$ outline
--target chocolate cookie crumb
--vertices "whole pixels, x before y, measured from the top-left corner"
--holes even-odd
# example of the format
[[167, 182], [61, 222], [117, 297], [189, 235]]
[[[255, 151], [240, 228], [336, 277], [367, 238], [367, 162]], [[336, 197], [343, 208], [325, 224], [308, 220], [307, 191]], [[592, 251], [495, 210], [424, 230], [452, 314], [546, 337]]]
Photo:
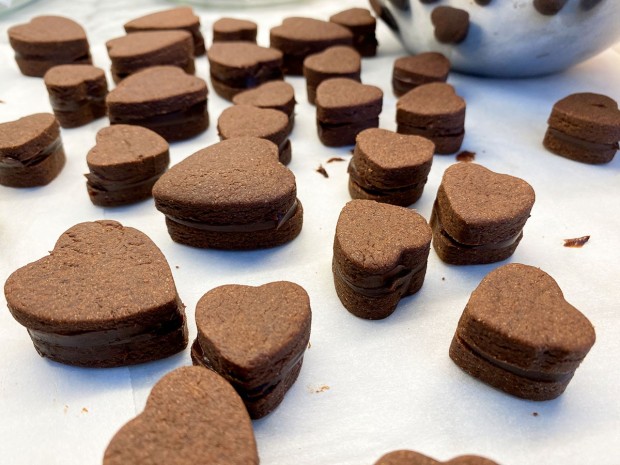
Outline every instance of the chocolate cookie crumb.
[[318, 165], [320, 166], [316, 169], [316, 173], [317, 172], [321, 174], [326, 178], [329, 178], [329, 176], [327, 172], [323, 166], [322, 165]]
[[532, 416], [536, 417], [540, 414], [538, 412], [534, 412], [533, 411]]
[[475, 160], [475, 158], [476, 152], [464, 151], [462, 151], [456, 155], [456, 160], [460, 162], [471, 162]]
[[341, 162], [345, 161], [345, 159], [341, 157], [333, 157], [329, 159], [328, 159], [326, 163], [329, 163], [327, 164], [334, 162]]
[[584, 236], [576, 238], [568, 239], [564, 239], [564, 247], [579, 248], [583, 247], [589, 240], [590, 238], [589, 234], [588, 236]]
[[469, 27], [469, 13], [464, 10], [456, 8], [444, 6], [439, 6], [434, 9], [431, 14], [431, 20], [435, 30], [435, 36], [439, 42], [449, 44], [457, 44], [463, 41], [467, 35]]

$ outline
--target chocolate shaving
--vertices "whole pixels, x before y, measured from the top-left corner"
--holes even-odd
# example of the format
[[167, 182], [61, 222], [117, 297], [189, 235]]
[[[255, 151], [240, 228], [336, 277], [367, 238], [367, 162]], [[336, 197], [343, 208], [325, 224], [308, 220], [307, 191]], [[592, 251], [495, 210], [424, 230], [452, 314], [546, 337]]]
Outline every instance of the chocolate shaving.
[[474, 152], [466, 151], [462, 151], [456, 155], [456, 160], [460, 162], [471, 162], [475, 160], [475, 157], [476, 153]]
[[590, 236], [583, 236], [581, 237], [569, 239], [564, 239], [564, 247], [581, 248], [584, 244], [588, 242], [590, 238]]
[[537, 417], [539, 415], [538, 412], [534, 412], [531, 414], [535, 417]]
[[318, 165], [320, 166], [315, 170], [319, 173], [322, 174], [325, 178], [329, 178], [329, 176], [327, 172], [323, 166], [322, 165]]
[[329, 159], [328, 159], [326, 163], [339, 162], [345, 161], [345, 159], [341, 157], [333, 157]]

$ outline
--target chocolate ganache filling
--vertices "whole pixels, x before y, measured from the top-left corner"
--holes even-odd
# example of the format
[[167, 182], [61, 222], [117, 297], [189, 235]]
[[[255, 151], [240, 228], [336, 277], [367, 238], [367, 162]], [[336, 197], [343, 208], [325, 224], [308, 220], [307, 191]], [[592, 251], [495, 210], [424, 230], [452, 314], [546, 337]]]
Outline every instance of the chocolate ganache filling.
[[368, 182], [361, 176], [353, 159], [351, 159], [348, 168], [348, 173], [352, 181], [362, 189], [370, 194], [377, 195], [398, 193], [410, 191], [417, 188], [421, 185], [426, 185], [427, 178], [414, 184], [410, 184], [397, 187], [389, 188], [373, 185]]
[[58, 137], [50, 144], [29, 158], [23, 159], [19, 159], [8, 156], [0, 159], [0, 167], [7, 168], [16, 168], [31, 167], [41, 163], [53, 154], [59, 150], [62, 150], [62, 142], [60, 137]]
[[193, 105], [188, 108], [161, 114], [143, 117], [134, 117], [123, 115], [116, 115], [110, 112], [109, 117], [111, 124], [131, 124], [144, 126], [148, 128], [155, 128], [164, 126], [168, 126], [172, 124], [180, 124], [192, 122], [198, 118], [200, 118], [207, 113], [207, 101], [204, 99]]

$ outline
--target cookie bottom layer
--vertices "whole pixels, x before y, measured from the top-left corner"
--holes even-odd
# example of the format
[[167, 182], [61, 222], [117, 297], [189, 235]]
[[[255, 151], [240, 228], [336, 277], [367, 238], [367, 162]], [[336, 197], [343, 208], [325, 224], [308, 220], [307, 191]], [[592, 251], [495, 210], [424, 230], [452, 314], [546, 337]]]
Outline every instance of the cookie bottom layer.
[[247, 231], [220, 231], [204, 229], [200, 223], [194, 227], [187, 223], [166, 217], [166, 223], [169, 234], [173, 241], [189, 246], [201, 248], [210, 248], [228, 250], [246, 250], [275, 247], [295, 239], [301, 231], [303, 223], [303, 208], [298, 199], [297, 204], [291, 217], [278, 226], [268, 229], [257, 230], [250, 225], [238, 225], [239, 228], [247, 228]]
[[407, 188], [382, 191], [378, 188], [374, 190], [365, 189], [354, 181], [349, 179], [348, 187], [351, 198], [356, 199], [373, 200], [378, 202], [407, 207], [419, 200], [423, 192], [426, 181], [414, 185]]
[[66, 159], [64, 149], [59, 138], [30, 160], [24, 163], [11, 159], [6, 159], [0, 162], [0, 184], [9, 187], [33, 187], [46, 185], [54, 179], [60, 172], [64, 166]]
[[454, 133], [449, 129], [444, 130], [420, 128], [398, 122], [397, 132], [401, 134], [416, 135], [424, 137], [432, 141], [435, 145], [435, 153], [442, 155], [452, 154], [459, 151], [463, 142], [465, 133], [462, 127], [454, 129]]
[[618, 149], [618, 144], [608, 144], [592, 142], [569, 135], [553, 128], [549, 127], [544, 137], [543, 144], [546, 149], [557, 155], [580, 162], [590, 164], [601, 164], [608, 163], [612, 161]]
[[357, 135], [364, 130], [370, 128], [377, 128], [379, 125], [379, 118], [377, 117], [361, 121], [353, 122], [345, 122], [340, 124], [328, 123], [324, 123], [317, 121], [318, 136], [323, 144], [329, 147], [338, 147], [350, 145], [355, 145]]
[[[294, 383], [298, 377], [303, 363], [303, 350], [300, 359], [285, 373], [274, 374], [275, 382], [269, 383], [256, 389], [261, 393], [256, 395], [243, 388], [240, 383], [233, 378], [230, 373], [218, 373], [229, 381], [238, 393], [245, 405], [251, 418], [254, 419], [259, 419], [271, 413], [282, 401], [286, 393]], [[191, 350], [191, 357], [194, 365], [201, 366], [213, 370], [200, 345], [197, 338], [192, 345]]]
[[93, 331], [70, 334], [58, 334], [40, 331], [28, 330], [37, 351], [41, 356], [63, 364], [83, 367], [104, 368], [132, 365], [165, 358], [184, 350], [187, 345], [188, 339], [187, 328], [182, 304], [178, 300], [172, 313], [165, 322], [147, 327], [138, 327], [134, 325], [101, 331]]
[[514, 396], [529, 400], [538, 401], [550, 400], [558, 397], [564, 392], [574, 373], [569, 373], [561, 381], [541, 381], [523, 377], [497, 366], [479, 355], [456, 334], [452, 341], [449, 351], [450, 358], [464, 371], [472, 376], [493, 387]]

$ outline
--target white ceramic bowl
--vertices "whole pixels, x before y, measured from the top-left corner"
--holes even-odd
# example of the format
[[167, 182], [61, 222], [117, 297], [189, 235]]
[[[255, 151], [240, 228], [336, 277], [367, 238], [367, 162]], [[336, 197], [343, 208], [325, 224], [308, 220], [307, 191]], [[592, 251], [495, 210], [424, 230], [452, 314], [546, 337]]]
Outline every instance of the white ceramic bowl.
[[[382, 10], [380, 15], [399, 37], [406, 49], [413, 54], [429, 51], [441, 52], [449, 58], [455, 70], [473, 74], [502, 77], [526, 77], [558, 72], [597, 54], [620, 40], [620, 0], [569, 0], [557, 14], [550, 16], [541, 15], [533, 6], [533, 0], [492, 0], [488, 6], [480, 6], [473, 0], [443, 0], [424, 5], [420, 0], [370, 0], [375, 11]], [[469, 31], [465, 40], [458, 44], [442, 44], [436, 40], [430, 17], [433, 9], [438, 6], [448, 6], [465, 10], [470, 14]]]

